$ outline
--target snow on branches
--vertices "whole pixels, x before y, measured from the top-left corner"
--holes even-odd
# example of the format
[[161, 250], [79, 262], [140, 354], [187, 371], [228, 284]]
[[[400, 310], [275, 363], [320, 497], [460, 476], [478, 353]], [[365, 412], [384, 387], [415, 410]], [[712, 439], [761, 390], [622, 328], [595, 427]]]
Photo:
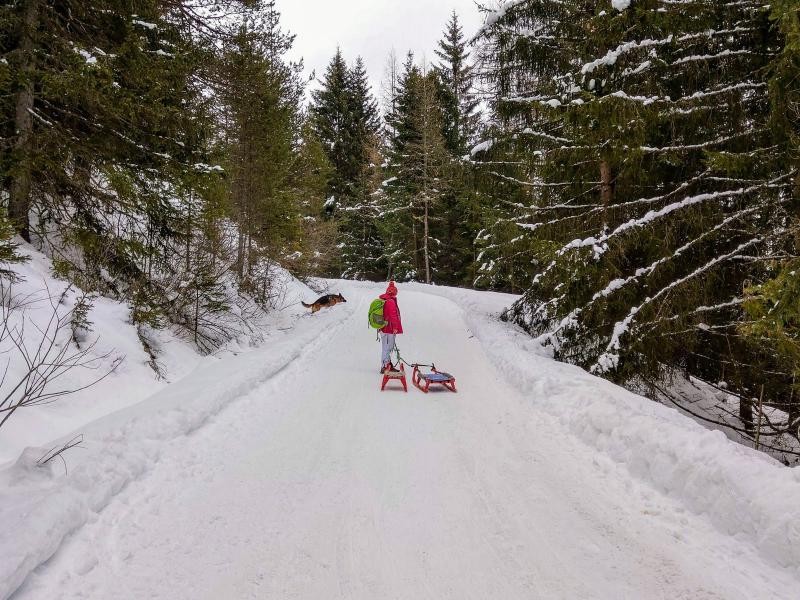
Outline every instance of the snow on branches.
[[[793, 229], [789, 209], [794, 173], [787, 149], [776, 135], [768, 72], [783, 43], [761, 2], [736, 2], [721, 6], [699, 0], [615, 2], [588, 9], [580, 0], [522, 0], [494, 14], [479, 37], [482, 47], [482, 70], [502, 124], [490, 151], [476, 157], [510, 198], [495, 228], [486, 233], [484, 263], [502, 254], [528, 263], [529, 283], [524, 295], [506, 315], [556, 351], [556, 356], [622, 381], [644, 377], [657, 378], [678, 369], [713, 379], [730, 364], [753, 366], [764, 359], [739, 332], [742, 305], [735, 301], [749, 283], [769, 278], [774, 260], [794, 256]], [[741, 377], [744, 386], [757, 367]]]

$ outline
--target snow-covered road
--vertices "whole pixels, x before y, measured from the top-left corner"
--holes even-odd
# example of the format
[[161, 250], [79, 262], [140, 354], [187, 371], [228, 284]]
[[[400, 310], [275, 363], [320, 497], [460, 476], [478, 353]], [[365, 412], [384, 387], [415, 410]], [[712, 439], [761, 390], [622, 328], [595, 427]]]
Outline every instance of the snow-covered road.
[[343, 290], [350, 303], [333, 308], [350, 314], [342, 327], [320, 327], [319, 338], [285, 369], [220, 412], [189, 435], [166, 442], [155, 466], [116, 495], [96, 517], [69, 537], [52, 559], [35, 571], [13, 597], [17, 600], [124, 599], [340, 599], [576, 599], [797, 600], [796, 574], [768, 561], [747, 541], [724, 534], [707, 519], [607, 463], [553, 416], [539, 410], [497, 372], [451, 299], [401, 288], [400, 302], [406, 334], [397, 341], [408, 360], [435, 361], [458, 377], [459, 393], [379, 392], [379, 346], [366, 326], [366, 308], [377, 290], [355, 285]]

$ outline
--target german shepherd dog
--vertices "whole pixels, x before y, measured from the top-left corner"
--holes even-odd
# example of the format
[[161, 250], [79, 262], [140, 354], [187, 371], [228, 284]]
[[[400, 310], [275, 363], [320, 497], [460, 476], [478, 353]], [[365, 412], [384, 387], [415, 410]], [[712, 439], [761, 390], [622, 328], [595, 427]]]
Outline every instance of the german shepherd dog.
[[340, 294], [334, 295], [326, 295], [319, 298], [318, 300], [311, 304], [306, 304], [305, 302], [301, 302], [302, 305], [307, 308], [311, 308], [312, 315], [313, 314], [324, 308], [328, 308], [340, 303], [344, 303], [348, 301]]

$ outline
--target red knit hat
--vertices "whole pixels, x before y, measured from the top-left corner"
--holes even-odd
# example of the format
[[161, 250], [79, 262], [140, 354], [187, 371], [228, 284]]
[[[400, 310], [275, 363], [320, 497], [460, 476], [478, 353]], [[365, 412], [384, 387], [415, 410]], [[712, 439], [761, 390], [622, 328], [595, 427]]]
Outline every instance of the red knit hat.
[[397, 288], [394, 281], [390, 281], [387, 288], [386, 293], [388, 295], [392, 296], [396, 296], [398, 292]]

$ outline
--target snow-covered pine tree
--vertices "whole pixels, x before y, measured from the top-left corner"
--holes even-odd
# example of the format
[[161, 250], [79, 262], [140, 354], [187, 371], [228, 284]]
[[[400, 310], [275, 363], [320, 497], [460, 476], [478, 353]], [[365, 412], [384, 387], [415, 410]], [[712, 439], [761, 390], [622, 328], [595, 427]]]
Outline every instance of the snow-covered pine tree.
[[378, 225], [378, 221], [381, 210], [379, 194], [375, 194], [377, 172], [381, 162], [379, 150], [380, 144], [379, 133], [381, 125], [377, 102], [372, 93], [364, 63], [361, 57], [357, 57], [353, 67], [347, 71], [347, 88], [350, 107], [349, 114], [349, 152], [351, 164], [351, 177], [347, 204], [340, 208], [338, 223], [342, 256], [343, 276], [357, 278], [379, 277], [383, 275], [383, 244]]
[[469, 285], [474, 278], [475, 247], [474, 242], [475, 236], [480, 229], [480, 199], [474, 188], [474, 174], [471, 163], [464, 159], [478, 137], [481, 118], [478, 99], [474, 92], [474, 80], [473, 67], [467, 47], [467, 43], [457, 13], [453, 12], [435, 52], [440, 61], [434, 68], [439, 86], [439, 101], [442, 111], [443, 134], [446, 148], [451, 158], [448, 184], [441, 198], [441, 227], [439, 257], [439, 282], [456, 285]]
[[361, 57], [357, 57], [353, 67], [348, 70], [347, 77], [347, 86], [352, 106], [352, 121], [357, 128], [354, 134], [353, 152], [355, 153], [354, 159], [362, 165], [369, 165], [370, 155], [369, 149], [377, 142], [375, 138], [380, 130], [381, 124], [380, 115], [377, 101], [374, 97], [371, 90], [365, 64]]
[[787, 159], [791, 167], [796, 170], [795, 183], [795, 196], [800, 198], [800, 7], [792, 0], [779, 0], [771, 4], [772, 8], [771, 18], [783, 36], [783, 51], [775, 58], [771, 71], [770, 89], [773, 105], [773, 131], [776, 139], [785, 145]]
[[285, 56], [293, 42], [293, 37], [281, 30], [279, 16], [273, 2], [267, 2], [267, 9], [258, 20], [245, 22], [226, 47], [220, 69], [222, 83], [218, 95], [223, 122], [227, 124], [224, 133], [229, 176], [229, 197], [233, 220], [238, 226], [237, 274], [247, 287], [257, 290], [264, 286], [256, 279], [267, 274], [260, 266], [264, 258], [279, 260], [285, 257], [301, 230], [301, 212], [299, 200], [291, 195], [292, 170], [299, 144], [301, 87], [298, 66], [288, 62]]
[[283, 262], [297, 277], [304, 278], [334, 272], [333, 268], [339, 264], [337, 253], [329, 251], [337, 244], [336, 222], [324, 217], [331, 167], [324, 148], [316, 133], [310, 116], [306, 113], [301, 128], [300, 143], [292, 169], [291, 183], [293, 196], [298, 199], [303, 219], [302, 235], [296, 240], [291, 258]]
[[470, 154], [476, 168], [476, 187], [484, 198], [483, 225], [475, 237], [477, 252], [473, 286], [501, 289], [519, 293], [528, 289], [532, 275], [552, 249], [553, 243], [532, 237], [524, 226], [531, 209], [544, 202], [549, 190], [570, 186], [569, 181], [555, 184], [544, 182], [541, 173], [543, 166], [541, 147], [549, 141], [556, 143], [565, 141], [558, 133], [563, 126], [557, 116], [547, 111], [548, 105], [526, 98], [530, 96], [556, 94], [561, 87], [558, 75], [568, 71], [579, 60], [580, 50], [578, 46], [583, 35], [576, 14], [581, 14], [576, 3], [553, 0], [519, 0], [505, 3], [501, 9], [488, 11], [485, 25], [474, 38], [477, 48], [477, 78], [486, 91], [493, 119], [479, 143], [472, 148]]
[[348, 91], [348, 67], [340, 49], [337, 49], [336, 53], [329, 64], [323, 77], [320, 88], [312, 91], [312, 100], [311, 113], [316, 133], [322, 142], [333, 170], [331, 174], [329, 185], [330, 198], [329, 209], [334, 211], [336, 205], [349, 191], [348, 182], [352, 177], [348, 159], [349, 142], [347, 129], [350, 115], [350, 101]]
[[211, 50], [212, 24], [199, 16], [212, 3], [220, 15], [243, 4], [218, 0], [193, 2], [190, 10], [185, 3], [142, 0], [127, 3], [75, 1], [67, 4], [45, 0], [25, 0], [0, 7], [0, 62], [6, 75], [0, 77], [3, 118], [0, 126], [12, 152], [3, 153], [3, 190], [8, 196], [9, 217], [19, 235], [49, 250], [60, 273], [80, 282], [85, 290], [97, 290], [132, 300], [135, 315], [168, 313], [171, 300], [164, 287], [170, 275], [176, 246], [180, 248], [184, 217], [179, 198], [182, 189], [211, 175], [205, 161], [210, 121], [198, 81]]
[[435, 52], [440, 61], [434, 68], [441, 82], [440, 99], [442, 110], [444, 135], [447, 148], [453, 156], [464, 156], [473, 145], [476, 140], [480, 120], [479, 101], [474, 93], [473, 84], [474, 75], [466, 40], [457, 13], [454, 11]]
[[490, 15], [482, 35], [497, 107], [507, 127], [506, 140], [530, 172], [518, 185], [530, 189], [532, 204], [508, 212], [530, 252], [524, 260], [539, 260], [530, 289], [507, 315], [556, 349], [559, 357], [624, 382], [638, 377], [654, 381], [676, 368], [710, 381], [732, 378], [732, 387], [751, 398], [760, 366], [755, 349], [737, 333], [744, 284], [767, 277], [771, 261], [784, 255], [790, 245], [786, 233], [792, 175], [769, 130], [770, 108], [766, 72], [781, 43], [762, 2], [717, 3], [700, 0], [677, 3], [654, 0], [611, 2], [520, 0]]
[[[754, 344], [766, 345], [774, 363], [771, 389], [775, 405], [787, 415], [785, 422], [773, 418], [770, 423], [782, 428], [796, 439], [800, 436], [800, 397], [797, 392], [797, 383], [800, 379], [800, 275], [800, 259], [793, 257], [781, 262], [780, 270], [773, 279], [747, 288], [744, 308], [747, 318], [741, 325], [741, 331], [752, 338]], [[782, 52], [776, 57], [771, 72], [770, 89], [773, 107], [773, 138], [779, 154], [786, 157], [788, 170], [793, 168], [795, 181], [791, 228], [797, 241], [800, 231], [800, 6], [790, 0], [780, 0], [772, 4], [772, 17], [785, 39]], [[792, 385], [781, 390], [780, 383], [788, 381], [790, 376]], [[794, 255], [798, 255], [798, 242], [795, 242]]]
[[439, 93], [439, 82], [435, 71], [424, 71], [414, 63], [413, 56], [409, 53], [399, 85], [396, 113], [388, 116], [391, 127], [395, 134], [391, 140], [386, 171], [389, 177], [384, 184], [387, 201], [383, 220], [391, 276], [398, 279], [419, 279], [431, 284], [439, 268], [438, 261], [441, 242], [440, 236], [442, 228], [441, 201], [449, 186], [452, 161], [445, 144], [442, 111]]
[[410, 280], [417, 277], [416, 253], [417, 249], [415, 224], [410, 214], [410, 201], [402, 180], [403, 173], [399, 162], [413, 134], [410, 124], [410, 114], [411, 106], [418, 102], [415, 89], [409, 83], [414, 79], [420, 77], [420, 71], [415, 62], [413, 52], [408, 52], [405, 60], [395, 76], [391, 92], [393, 96], [387, 106], [388, 111], [385, 115], [385, 156], [384, 171], [386, 178], [382, 183], [380, 193], [383, 212], [380, 223], [385, 247], [385, 258], [387, 266], [387, 279]]
[[375, 224], [380, 210], [373, 183], [375, 171], [380, 163], [376, 156], [379, 143], [378, 135], [380, 123], [377, 105], [370, 88], [365, 66], [360, 56], [352, 68], [348, 67], [341, 53], [338, 49], [325, 73], [321, 88], [313, 92], [312, 113], [317, 134], [322, 141], [332, 167], [329, 185], [329, 200], [326, 209], [335, 219], [339, 236], [340, 265], [338, 275], [350, 278], [361, 278], [381, 275], [382, 242]]

